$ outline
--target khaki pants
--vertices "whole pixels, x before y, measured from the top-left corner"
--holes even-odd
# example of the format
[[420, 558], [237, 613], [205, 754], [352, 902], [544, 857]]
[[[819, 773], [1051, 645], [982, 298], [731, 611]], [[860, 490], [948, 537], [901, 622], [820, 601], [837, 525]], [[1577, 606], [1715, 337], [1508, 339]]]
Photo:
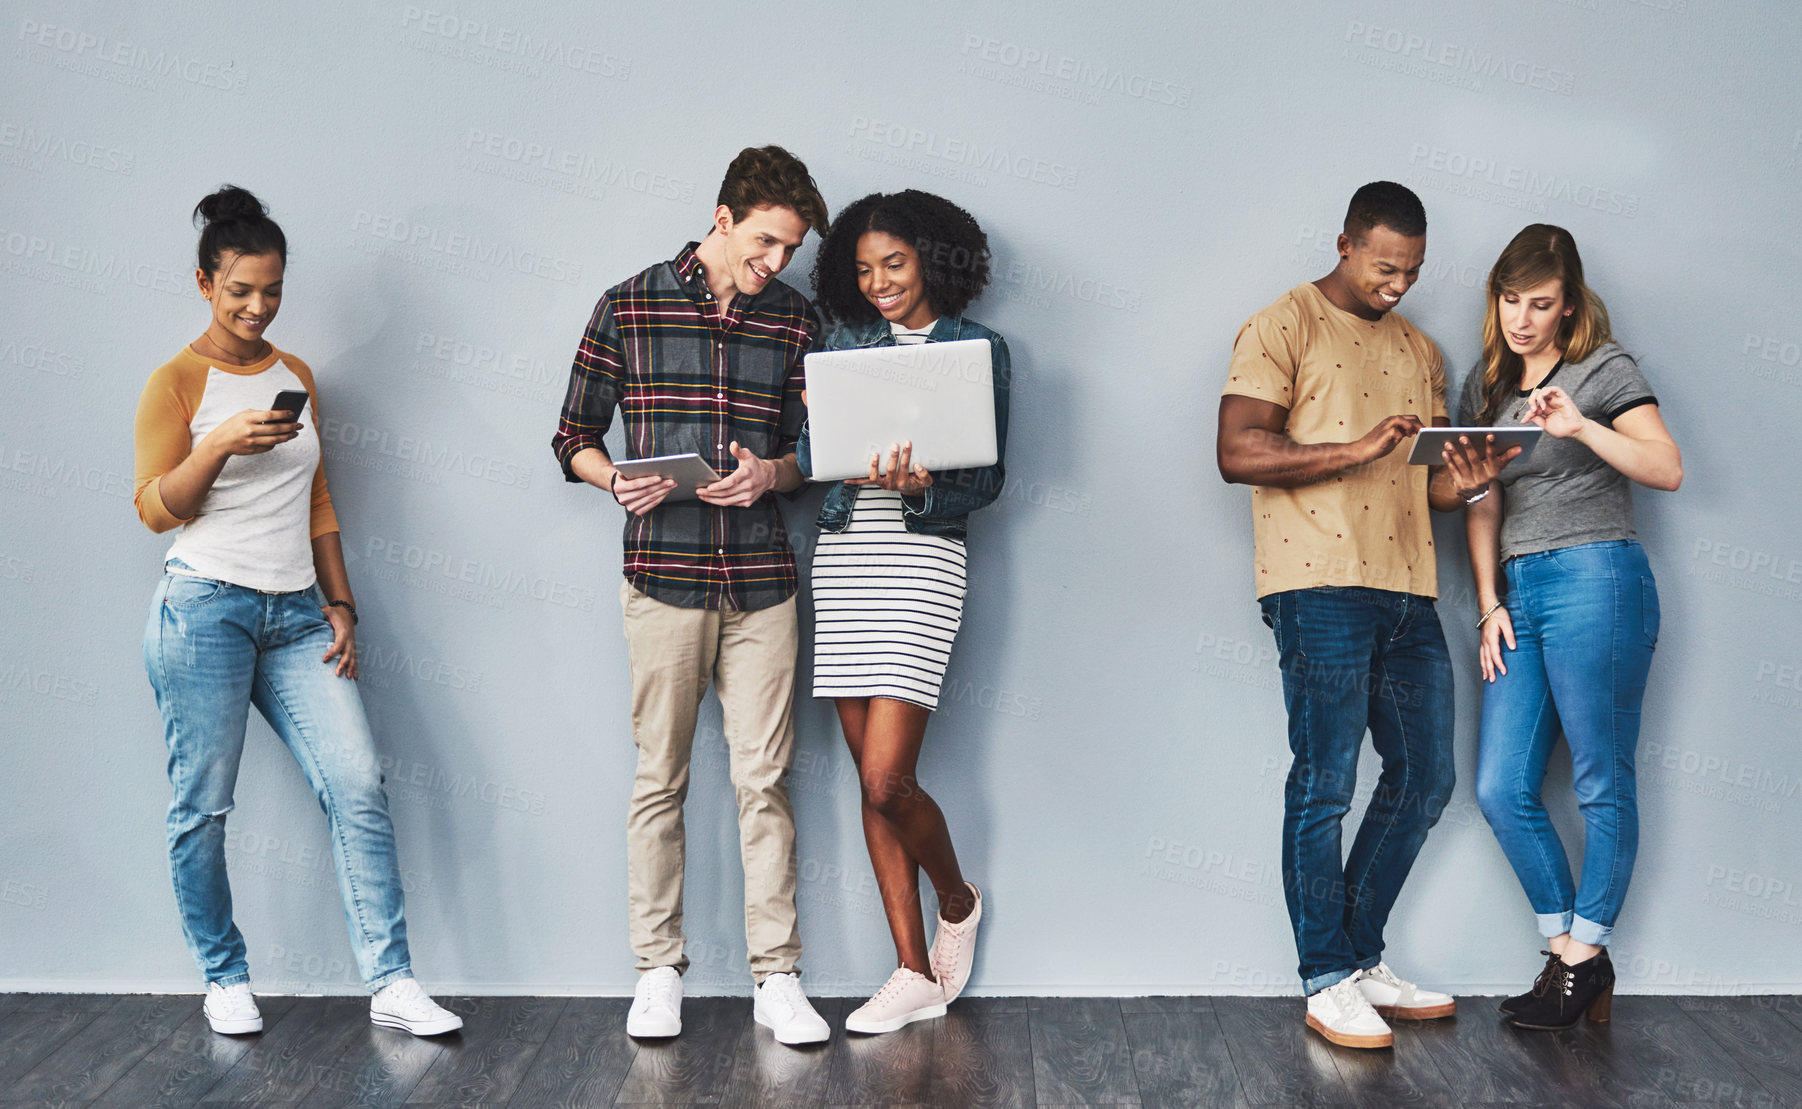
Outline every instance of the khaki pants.
[[794, 746], [793, 697], [798, 634], [795, 599], [751, 613], [681, 608], [653, 600], [625, 581], [620, 594], [632, 676], [632, 725], [639, 756], [627, 827], [630, 938], [640, 972], [663, 966], [687, 969], [682, 929], [685, 838], [683, 813], [698, 708], [711, 679], [719, 696], [738, 808], [749, 964], [758, 983], [770, 973], [795, 972], [801, 949], [795, 907], [796, 840], [786, 781]]

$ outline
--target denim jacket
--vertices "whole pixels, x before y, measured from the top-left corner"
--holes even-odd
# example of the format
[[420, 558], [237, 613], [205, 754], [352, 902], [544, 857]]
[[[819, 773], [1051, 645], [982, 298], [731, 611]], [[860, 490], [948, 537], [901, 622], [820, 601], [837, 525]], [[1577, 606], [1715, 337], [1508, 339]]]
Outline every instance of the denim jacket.
[[[928, 335], [928, 343], [986, 338], [992, 346], [994, 401], [998, 459], [992, 466], [944, 471], [933, 474], [934, 483], [918, 495], [904, 496], [903, 524], [911, 532], [963, 540], [966, 536], [968, 514], [995, 501], [1003, 489], [1011, 368], [1006, 340], [983, 325], [962, 317], [940, 317]], [[825, 337], [824, 349], [837, 350], [896, 345], [888, 320], [880, 318], [867, 323], [833, 325]], [[839, 481], [830, 489], [816, 523], [823, 532], [842, 532], [848, 527], [859, 487]], [[796, 451], [798, 465], [804, 475], [812, 479], [810, 431], [804, 424]]]

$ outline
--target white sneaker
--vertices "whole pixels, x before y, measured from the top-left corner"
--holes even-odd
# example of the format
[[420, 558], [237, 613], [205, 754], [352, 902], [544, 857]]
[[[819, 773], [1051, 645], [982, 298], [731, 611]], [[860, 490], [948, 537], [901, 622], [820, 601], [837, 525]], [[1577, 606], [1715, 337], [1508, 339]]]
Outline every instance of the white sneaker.
[[973, 961], [976, 934], [983, 910], [982, 896], [975, 883], [965, 882], [975, 899], [975, 907], [966, 919], [954, 924], [940, 917], [929, 954], [934, 975], [943, 988], [944, 999], [948, 1004], [960, 995], [968, 981]]
[[1382, 961], [1375, 966], [1355, 975], [1361, 991], [1378, 1014], [1388, 1019], [1415, 1020], [1434, 1019], [1454, 1015], [1456, 1002], [1450, 995], [1423, 989], [1396, 976]]
[[433, 1036], [455, 1031], [463, 1026], [462, 1018], [437, 1004], [411, 976], [393, 981], [371, 997], [370, 1017], [373, 1024], [409, 1032], [417, 1036]]
[[1330, 1042], [1342, 1046], [1356, 1048], [1385, 1048], [1394, 1045], [1391, 1030], [1366, 999], [1358, 984], [1358, 975], [1354, 975], [1308, 997], [1306, 1023]]
[[634, 1037], [672, 1037], [680, 1034], [682, 989], [681, 977], [674, 967], [662, 966], [641, 974], [636, 985], [634, 999], [627, 1016], [627, 1033]]
[[811, 1005], [794, 973], [772, 973], [755, 989], [754, 1016], [756, 1023], [771, 1029], [777, 1042], [787, 1045], [796, 1045], [823, 1042], [829, 1038], [830, 1027]]
[[847, 1016], [845, 1023], [847, 1031], [862, 1033], [883, 1033], [896, 1030], [911, 1022], [943, 1016], [946, 1012], [945, 992], [943, 986], [908, 968], [900, 967], [870, 1000]]
[[230, 1035], [262, 1032], [264, 1024], [248, 982], [242, 982], [227, 986], [209, 982], [203, 1010], [213, 1032]]

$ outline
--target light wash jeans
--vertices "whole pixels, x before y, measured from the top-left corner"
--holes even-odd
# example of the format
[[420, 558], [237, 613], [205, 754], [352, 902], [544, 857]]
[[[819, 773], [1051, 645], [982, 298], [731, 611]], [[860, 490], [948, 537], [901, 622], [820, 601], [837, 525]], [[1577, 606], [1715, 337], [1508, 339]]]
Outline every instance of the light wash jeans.
[[[1266, 623], [1273, 628], [1278, 646], [1293, 761], [1286, 784], [1282, 869], [1304, 991], [1312, 995], [1383, 959], [1386, 920], [1432, 826], [1439, 820], [1453, 787], [1453, 678], [1448, 650], [1432, 598], [1365, 587], [1317, 587], [1269, 594], [1260, 600]], [[1382, 767], [1348, 855], [1342, 848], [1341, 825], [1354, 800], [1358, 758], [1367, 730]]]
[[[1579, 545], [1517, 557], [1505, 563], [1508, 610], [1518, 646], [1503, 654], [1507, 672], [1484, 689], [1477, 775], [1479, 804], [1524, 888], [1543, 936], [1569, 934], [1578, 942], [1600, 946], [1608, 944], [1628, 888], [1639, 842], [1635, 761], [1645, 686], [1659, 629], [1660, 609], [1655, 582], [1642, 547], [1633, 540]], [[1561, 730], [1570, 748], [1575, 793], [1586, 830], [1580, 885], [1574, 882], [1567, 855], [1540, 795], [1547, 762]]]
[[359, 970], [372, 992], [411, 973], [395, 842], [374, 744], [355, 681], [335, 676], [336, 662], [321, 662], [334, 637], [318, 589], [273, 594], [202, 577], [166, 572], [155, 594], [143, 641], [145, 663], [163, 720], [173, 798], [166, 821], [174, 889], [189, 948], [208, 981], [228, 985], [249, 980], [246, 944], [234, 922], [226, 862], [225, 819], [233, 808], [233, 795], [244, 743], [249, 705], [255, 705], [297, 759], [329, 820], [332, 851]]

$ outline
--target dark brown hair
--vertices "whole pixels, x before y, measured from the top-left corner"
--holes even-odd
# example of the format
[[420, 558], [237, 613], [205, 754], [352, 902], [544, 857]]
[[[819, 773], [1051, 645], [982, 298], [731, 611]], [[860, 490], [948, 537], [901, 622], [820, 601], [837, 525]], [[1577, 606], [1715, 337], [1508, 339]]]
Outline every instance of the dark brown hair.
[[267, 210], [251, 192], [238, 186], [227, 184], [200, 201], [194, 209], [193, 218], [196, 222], [204, 221], [197, 249], [197, 264], [208, 276], [219, 272], [222, 254], [229, 251], [244, 255], [275, 253], [286, 266], [286, 239], [281, 229], [267, 214]]
[[792, 210], [819, 234], [825, 236], [828, 226], [827, 207], [805, 164], [779, 145], [745, 148], [732, 160], [720, 188], [717, 203], [728, 207], [735, 221], [743, 220], [755, 208], [767, 206], [786, 207]]

